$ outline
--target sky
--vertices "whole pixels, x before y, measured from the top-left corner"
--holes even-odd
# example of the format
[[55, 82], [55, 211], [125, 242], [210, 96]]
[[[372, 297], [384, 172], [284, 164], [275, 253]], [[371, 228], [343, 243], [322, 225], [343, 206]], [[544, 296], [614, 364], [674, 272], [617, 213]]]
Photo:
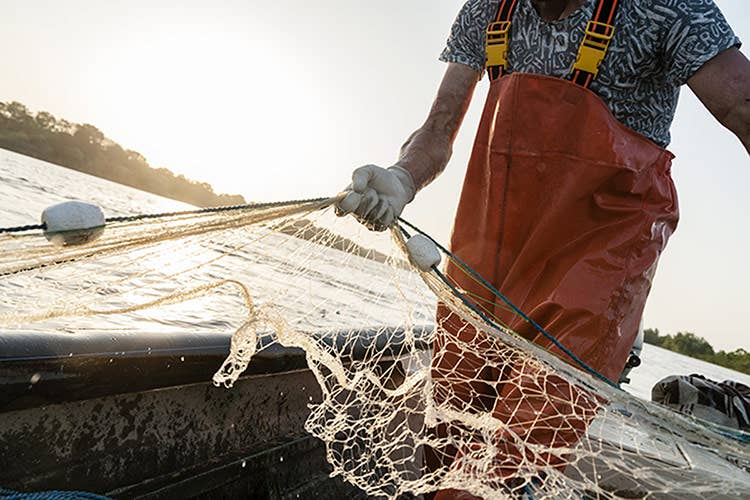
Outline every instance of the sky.
[[[346, 185], [354, 168], [367, 163], [392, 165], [405, 138], [424, 121], [446, 65], [436, 60], [463, 0], [381, 0], [375, 3], [353, 0], [215, 0], [211, 1], [73, 0], [0, 0], [0, 44], [3, 54], [0, 101], [20, 101], [35, 111], [45, 110], [73, 122], [93, 124], [118, 143], [143, 154], [154, 167], [165, 167], [194, 179], [211, 183], [217, 192], [238, 193], [253, 201], [283, 200], [333, 195]], [[681, 203], [681, 222], [661, 261], [645, 314], [646, 327], [659, 328], [661, 333], [696, 332], [720, 349], [750, 348], [750, 330], [742, 322], [750, 310], [750, 268], [748, 264], [750, 199], [750, 160], [737, 139], [716, 122], [686, 87], [677, 110], [670, 150], [676, 154], [673, 172]], [[445, 173], [421, 193], [403, 215], [443, 242], [447, 242], [468, 158], [488, 84], [486, 78], [479, 85]], [[746, 0], [716, 0], [741, 40], [750, 40], [750, 17]]]

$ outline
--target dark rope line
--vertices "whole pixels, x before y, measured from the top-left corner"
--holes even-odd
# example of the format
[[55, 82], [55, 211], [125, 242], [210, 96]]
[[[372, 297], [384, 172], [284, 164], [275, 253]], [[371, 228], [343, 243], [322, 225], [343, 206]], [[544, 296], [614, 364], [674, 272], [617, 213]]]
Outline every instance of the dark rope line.
[[37, 500], [41, 499], [54, 500], [111, 500], [111, 498], [94, 493], [76, 490], [52, 490], [33, 492], [20, 492], [5, 488], [0, 488], [0, 499], [5, 500]]
[[[192, 210], [157, 213], [110, 217], [105, 219], [105, 223], [122, 222], [128, 222], [151, 219], [166, 218], [181, 216], [196, 215], [218, 213], [233, 211], [248, 210], [281, 207], [314, 203], [320, 203], [330, 199], [326, 197], [316, 198], [275, 202], [266, 202], [247, 204], [205, 208]], [[46, 224], [37, 224], [12, 227], [0, 228], [0, 234], [5, 233], [13, 233], [37, 230], [46, 230]]]
[[148, 214], [143, 214], [128, 216], [111, 217], [104, 220], [106, 222], [128, 222], [148, 219], [165, 218], [179, 216], [196, 215], [218, 213], [233, 211], [248, 210], [290, 206], [324, 202], [331, 198], [325, 197], [320, 198], [316, 198], [296, 200], [273, 202], [267, 202], [217, 207], [210, 207], [201, 209]]
[[14, 227], [0, 228], [0, 233], [12, 233], [29, 231], [36, 230], [42, 230], [46, 229], [46, 224], [38, 224], [36, 225], [30, 225], [20, 226]]
[[66, 263], [70, 262], [74, 262], [81, 258], [79, 255], [75, 257], [65, 258], [56, 260], [27, 267], [4, 272], [0, 273], [0, 278], [14, 275], [30, 271], [41, 269], [48, 267]]
[[[443, 252], [458, 263], [464, 270], [468, 272], [478, 280], [495, 295], [508, 305], [514, 312], [534, 327], [540, 333], [568, 356], [587, 372], [605, 382], [611, 386], [619, 389], [619, 386], [591, 367], [566, 347], [555, 337], [549, 333], [535, 321], [522, 311], [490, 283], [468, 265], [429, 235], [417, 227], [402, 218], [398, 218], [399, 222], [404, 225], [421, 234], [429, 239]], [[451, 289], [456, 295], [476, 313], [491, 325], [497, 328], [500, 328], [496, 325], [473, 304], [469, 302], [457, 288], [448, 282], [446, 277], [433, 266], [433, 269], [436, 273]], [[400, 224], [400, 229], [406, 234], [408, 234]]]
[[[114, 217], [106, 219], [106, 222], [136, 221], [143, 219], [151, 219], [162, 217], [223, 212], [235, 210], [245, 210], [300, 205], [311, 203], [321, 203], [331, 199], [326, 197], [317, 198], [276, 202], [256, 203], [252, 204], [206, 208], [188, 211], [163, 213], [159, 214], [145, 214], [122, 217]], [[6, 272], [0, 273], [0, 277], [4, 277], [43, 268], [76, 261], [82, 258], [86, 258], [88, 255], [78, 256], [65, 258], [10, 271]], [[15, 228], [0, 228], [0, 233], [8, 233], [32, 230], [37, 229], [46, 229], [45, 224], [33, 226], [22, 226]]]

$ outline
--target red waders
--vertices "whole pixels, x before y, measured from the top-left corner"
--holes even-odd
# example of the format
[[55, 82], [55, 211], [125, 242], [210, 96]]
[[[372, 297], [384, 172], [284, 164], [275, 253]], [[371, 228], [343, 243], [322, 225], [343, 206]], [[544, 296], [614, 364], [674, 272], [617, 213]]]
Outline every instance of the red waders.
[[[592, 77], [575, 73], [572, 81], [537, 75], [516, 73], [493, 79], [467, 171], [451, 239], [452, 251], [592, 368], [615, 383], [619, 379], [634, 341], [659, 256], [677, 225], [678, 210], [675, 190], [670, 175], [672, 154], [620, 123], [597, 95], [586, 88]], [[436, 401], [463, 409], [490, 411], [529, 444], [540, 444], [551, 451], [528, 462], [564, 468], [565, 458], [554, 453], [554, 448], [573, 446], [584, 433], [598, 406], [595, 397], [546, 372], [539, 372], [521, 359], [515, 362], [497, 346], [442, 306], [438, 310], [438, 331], [433, 362], [433, 377]], [[576, 364], [484, 287], [468, 277], [451, 262], [446, 273], [470, 299], [520, 335], [553, 352], [568, 363]], [[513, 477], [523, 452], [497, 435], [498, 463], [495, 474], [500, 477]], [[455, 467], [460, 466], [462, 450], [440, 450]], [[436, 498], [460, 498], [461, 491], [441, 491]], [[503, 359], [502, 369], [489, 368], [487, 361]]]

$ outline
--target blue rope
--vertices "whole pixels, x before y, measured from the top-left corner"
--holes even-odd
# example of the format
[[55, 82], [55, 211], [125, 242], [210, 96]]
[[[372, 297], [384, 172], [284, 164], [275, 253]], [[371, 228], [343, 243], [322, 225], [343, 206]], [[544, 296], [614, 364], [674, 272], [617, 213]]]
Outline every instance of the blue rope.
[[524, 485], [524, 492], [526, 496], [526, 499], [530, 500], [534, 500], [535, 498], [532, 490], [529, 484], [525, 484], [527, 485]]
[[215, 350], [224, 353], [228, 347], [228, 344], [218, 345], [174, 347], [170, 348], [140, 349], [117, 351], [93, 352], [80, 353], [60, 354], [35, 355], [8, 357], [0, 356], [0, 363], [9, 362], [41, 361], [50, 360], [55, 360], [72, 359], [80, 357], [103, 357], [120, 358], [145, 355], [171, 354], [176, 355], [193, 351]]
[[[490, 283], [468, 265], [429, 235], [417, 227], [402, 218], [399, 218], [399, 227], [408, 238], [408, 234], [402, 226], [406, 226], [428, 238], [431, 241], [443, 252], [451, 258], [465, 270], [477, 279], [497, 297], [507, 304], [512, 310], [535, 328], [540, 333], [579, 365], [584, 370], [615, 388], [620, 389], [619, 386], [581, 360], [578, 356], [567, 348], [558, 340], [541, 326], [517, 307], [506, 297]], [[433, 269], [437, 274], [465, 304], [492, 326], [501, 330], [503, 329], [491, 320], [472, 303], [454, 286], [450, 283], [444, 275], [433, 265]]]
[[0, 488], [0, 499], [5, 500], [109, 500], [109, 497], [107, 497], [92, 493], [80, 491], [48, 491], [25, 493], [15, 491], [3, 488]]

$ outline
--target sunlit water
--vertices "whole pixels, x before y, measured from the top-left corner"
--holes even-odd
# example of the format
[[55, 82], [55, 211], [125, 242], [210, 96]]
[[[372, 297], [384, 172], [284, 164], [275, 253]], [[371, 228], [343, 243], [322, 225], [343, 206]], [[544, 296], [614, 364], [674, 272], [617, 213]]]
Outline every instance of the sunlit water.
[[[0, 149], [0, 225], [4, 227], [37, 223], [43, 209], [49, 205], [71, 199], [79, 199], [96, 203], [104, 209], [106, 216], [127, 215], [138, 213], [149, 213], [189, 208], [187, 205], [74, 171]], [[651, 387], [660, 379], [669, 375], [699, 373], [716, 380], [732, 379], [750, 385], [750, 376], [687, 357], [646, 344], [642, 354], [643, 365], [631, 372], [631, 383], [625, 388], [635, 395], [646, 399], [650, 398]], [[232, 322], [223, 323], [221, 319], [222, 309], [206, 310], [204, 305], [197, 309], [194, 304], [182, 304], [183, 316], [162, 321], [162, 326], [172, 326], [184, 329], [194, 325], [196, 329], [211, 326], [227, 327]], [[351, 276], [335, 276], [335, 265], [326, 272], [340, 284], [356, 286], [356, 279]], [[273, 274], [280, 270], [268, 266], [266, 279], [280, 279]], [[129, 325], [131, 330], [139, 328], [140, 323]], [[383, 311], [390, 309], [385, 302], [381, 304]], [[96, 322], [98, 318], [91, 318], [90, 322]], [[284, 247], [279, 252], [288, 251]]]

